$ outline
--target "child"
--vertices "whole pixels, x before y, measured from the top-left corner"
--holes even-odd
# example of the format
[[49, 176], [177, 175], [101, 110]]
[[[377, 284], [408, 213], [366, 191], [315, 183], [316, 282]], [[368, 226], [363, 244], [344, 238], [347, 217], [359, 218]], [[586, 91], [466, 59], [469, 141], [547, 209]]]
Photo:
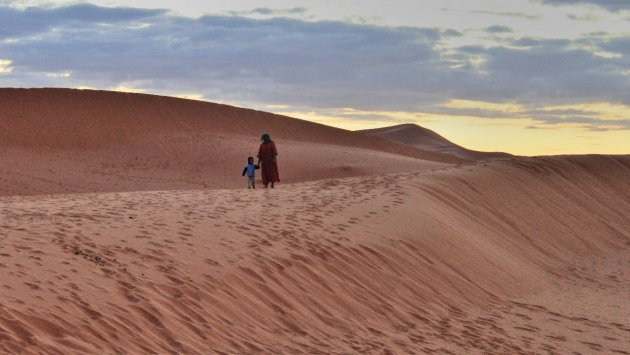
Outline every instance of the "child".
[[245, 167], [242, 173], [242, 176], [245, 176], [247, 174], [248, 189], [252, 188], [255, 189], [255, 170], [260, 168], [260, 166], [254, 164], [254, 158], [252, 157], [248, 157], [248, 163]]

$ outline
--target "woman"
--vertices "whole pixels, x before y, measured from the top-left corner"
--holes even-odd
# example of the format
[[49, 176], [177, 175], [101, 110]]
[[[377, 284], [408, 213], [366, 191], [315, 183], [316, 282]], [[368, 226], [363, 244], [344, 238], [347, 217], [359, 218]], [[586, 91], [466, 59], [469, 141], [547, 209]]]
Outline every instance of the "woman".
[[262, 142], [259, 149], [258, 156], [258, 164], [261, 168], [262, 181], [265, 188], [267, 188], [269, 181], [271, 184], [271, 188], [274, 188], [274, 182], [280, 182], [277, 163], [277, 150], [275, 144], [271, 139], [269, 133], [264, 133], [261, 138]]

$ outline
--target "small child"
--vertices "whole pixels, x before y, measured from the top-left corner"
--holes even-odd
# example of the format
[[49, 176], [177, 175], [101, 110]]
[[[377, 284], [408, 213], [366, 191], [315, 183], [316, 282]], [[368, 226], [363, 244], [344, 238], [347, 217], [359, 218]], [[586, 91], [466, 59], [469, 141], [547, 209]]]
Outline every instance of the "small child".
[[242, 177], [243, 176], [247, 175], [248, 189], [252, 188], [255, 189], [255, 171], [256, 169], [260, 169], [260, 166], [254, 164], [254, 158], [252, 157], [248, 157], [248, 163], [245, 167], [242, 173]]

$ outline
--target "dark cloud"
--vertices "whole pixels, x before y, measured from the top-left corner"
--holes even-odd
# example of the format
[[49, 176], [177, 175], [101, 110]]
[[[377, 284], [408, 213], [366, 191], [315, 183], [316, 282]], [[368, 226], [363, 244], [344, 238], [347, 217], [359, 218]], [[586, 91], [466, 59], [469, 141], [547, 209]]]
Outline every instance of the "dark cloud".
[[535, 110], [526, 110], [518, 114], [535, 119], [537, 121], [546, 125], [571, 124], [580, 126], [589, 130], [630, 130], [630, 116], [626, 119], [610, 119], [605, 117], [601, 117], [601, 113], [582, 109], [559, 109], [543, 110], [537, 109]]
[[501, 112], [494, 110], [479, 108], [467, 108], [437, 107], [429, 110], [430, 113], [455, 115], [460, 116], [469, 116], [490, 119], [500, 116], [503, 118], [514, 119], [526, 118], [534, 120], [539, 124], [531, 128], [547, 128], [554, 125], [569, 124], [578, 126], [590, 130], [630, 130], [630, 116], [626, 119], [610, 119], [599, 117], [600, 113], [586, 110], [573, 109], [561, 110], [552, 110], [530, 109], [526, 107], [520, 110], [505, 112]]
[[512, 29], [510, 27], [498, 25], [494, 25], [486, 28], [486, 32], [491, 33], [508, 33], [512, 32]]
[[553, 5], [583, 5], [585, 4], [598, 6], [613, 12], [617, 12], [623, 10], [630, 10], [630, 1], [624, 0], [541, 0], [542, 3]]
[[528, 37], [523, 37], [516, 40], [512, 41], [512, 45], [520, 47], [532, 47], [541, 45], [544, 42], [539, 39]]
[[450, 29], [448, 29], [442, 32], [442, 34], [443, 36], [448, 37], [460, 37], [464, 35], [460, 32], [456, 30]]
[[96, 25], [102, 23], [106, 23], [113, 24], [140, 20], [166, 14], [165, 10], [153, 10], [129, 8], [103, 8], [88, 4], [78, 4], [78, 5], [56, 8], [44, 8], [30, 7], [23, 10], [7, 7], [0, 7], [0, 39], [9, 37], [22, 36], [38, 33], [46, 32], [57, 26], [69, 27], [70, 26], [78, 27], [84, 25]]
[[461, 52], [485, 59], [477, 68], [485, 74], [480, 78], [481, 82], [477, 89], [466, 92], [467, 96], [487, 100], [493, 97], [497, 100], [514, 100], [527, 104], [543, 103], [554, 104], [572, 101], [600, 101], [623, 102], [626, 98], [625, 92], [630, 86], [630, 77], [621, 73], [630, 69], [630, 64], [627, 59], [601, 57], [588, 50], [576, 48], [570, 40], [548, 40], [527, 38], [514, 40], [514, 44], [521, 47], [526, 45], [526, 49], [509, 46], [499, 46], [487, 48], [479, 46], [467, 46], [461, 48]]
[[568, 48], [573, 42], [569, 40], [563, 39], [546, 39], [527, 37], [522, 37], [511, 41], [509, 44], [513, 46], [522, 47], [532, 47], [547, 48], [553, 51], [564, 50]]
[[547, 125], [554, 125], [567, 124], [576, 125], [591, 131], [599, 131], [622, 130], [630, 130], [630, 118], [623, 120], [618, 120], [604, 119], [586, 116], [561, 117], [550, 115], [551, 116], [534, 117], [537, 121]]
[[[136, 27], [137, 23], [112, 16], [110, 22], [116, 22], [117, 26], [105, 26], [109, 9], [103, 9], [103, 16], [89, 15], [99, 19], [98, 23], [74, 23], [77, 15], [65, 9], [38, 9], [42, 14], [65, 14], [66, 20], [55, 20], [56, 31], [49, 32], [51, 20], [46, 16], [39, 16], [39, 21], [29, 26], [30, 32], [39, 32], [38, 37], [0, 45], [2, 56], [13, 61], [15, 76], [21, 73], [72, 72], [71, 78], [80, 84], [110, 86], [122, 82], [136, 82], [154, 89], [180, 91], [200, 91], [212, 98], [231, 100], [235, 99], [268, 102], [308, 103], [323, 106], [368, 106], [375, 108], [391, 105], [410, 107], [409, 102], [418, 102], [423, 90], [434, 96], [430, 85], [440, 80], [433, 72], [438, 71], [439, 55], [432, 47], [442, 36], [438, 29], [388, 28], [333, 22], [309, 22], [280, 18], [256, 20], [239, 17], [209, 16], [193, 19], [149, 13], [154, 18], [142, 18], [147, 27]], [[27, 17], [27, 12], [14, 12], [18, 18]]]
[[630, 37], [625, 37], [621, 38], [616, 38], [608, 40], [601, 42], [600, 47], [605, 50], [608, 51], [625, 55], [630, 55]]
[[591, 22], [597, 20], [597, 17], [596, 17], [591, 14], [584, 15], [568, 14], [567, 17], [572, 20], [577, 21], [584, 21]]
[[[551, 40], [533, 38], [505, 39], [503, 46], [463, 46], [444, 50], [444, 40], [462, 35], [454, 30], [404, 27], [386, 27], [338, 22], [313, 22], [278, 17], [262, 20], [233, 16], [206, 16], [195, 19], [177, 16], [164, 11], [104, 8], [88, 5], [77, 5], [68, 7], [16, 10], [0, 6], [0, 60], [12, 60], [12, 72], [0, 74], [0, 86], [84, 86], [108, 88], [123, 84], [165, 94], [198, 93], [212, 100], [257, 104], [264, 103], [323, 109], [350, 107], [362, 110], [395, 110], [461, 114], [440, 104], [454, 98], [495, 102], [519, 102], [535, 114], [535, 108], [546, 105], [596, 101], [625, 102], [630, 91], [630, 76], [622, 74], [629, 70], [625, 37], [609, 40], [603, 35], [588, 37], [587, 45], [622, 54], [621, 58], [606, 58], [578, 48], [585, 43], [561, 39]], [[543, 120], [566, 120], [568, 116], [580, 117], [585, 114], [546, 114]], [[468, 110], [468, 114], [491, 117], [502, 116], [495, 113]], [[53, 75], [69, 72], [71, 77]]]

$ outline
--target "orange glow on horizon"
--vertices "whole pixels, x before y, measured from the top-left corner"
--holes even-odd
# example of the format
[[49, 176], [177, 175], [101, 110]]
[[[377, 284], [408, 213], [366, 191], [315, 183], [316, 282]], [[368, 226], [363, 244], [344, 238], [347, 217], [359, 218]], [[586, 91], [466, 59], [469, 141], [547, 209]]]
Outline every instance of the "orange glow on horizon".
[[[354, 110], [355, 116], [344, 113], [344, 117], [314, 112], [285, 111], [276, 113], [319, 123], [343, 129], [356, 130], [385, 127], [406, 123], [413, 123], [432, 130], [453, 142], [469, 149], [484, 151], [498, 151], [527, 156], [573, 154], [630, 154], [630, 130], [610, 130], [602, 131], [590, 130], [577, 124], [546, 125], [530, 118], [485, 118], [470, 116], [440, 115], [421, 113], [397, 112], [364, 112]], [[512, 110], [515, 106], [495, 106], [496, 110]], [[369, 113], [381, 118], [369, 119], [361, 119], [362, 116], [369, 117]]]

